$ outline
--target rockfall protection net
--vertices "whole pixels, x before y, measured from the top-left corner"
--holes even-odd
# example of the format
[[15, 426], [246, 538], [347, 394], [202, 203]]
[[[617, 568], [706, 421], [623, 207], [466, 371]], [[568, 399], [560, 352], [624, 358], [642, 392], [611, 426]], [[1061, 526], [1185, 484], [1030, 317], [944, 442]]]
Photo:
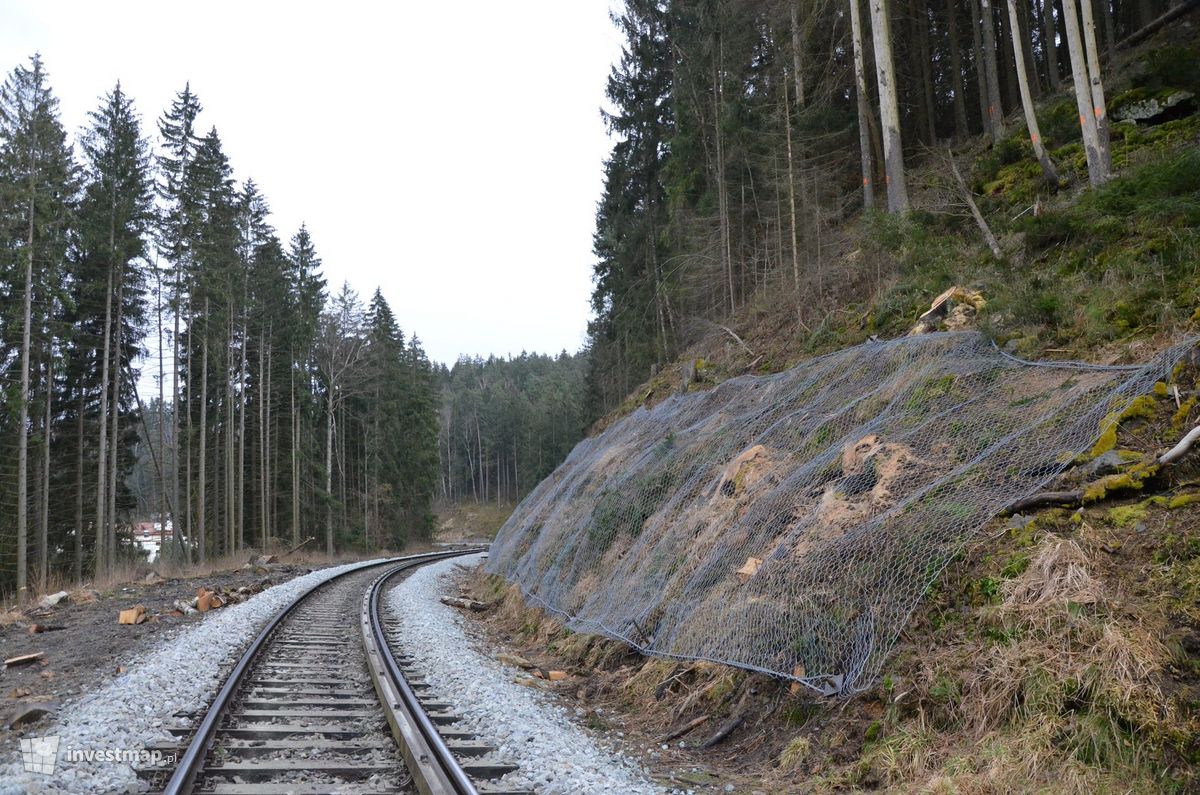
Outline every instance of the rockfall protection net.
[[1169, 371], [1195, 341], [1165, 351], [1145, 366], [1108, 368], [1076, 363], [1025, 362], [1003, 354], [979, 333], [934, 334], [866, 344], [815, 359], [773, 376], [734, 378], [709, 391], [672, 397], [651, 409], [640, 409], [575, 447], [565, 462], [526, 498], [498, 534], [486, 568], [519, 584], [528, 599], [562, 618], [573, 629], [616, 637], [649, 654], [721, 662], [795, 679], [825, 694], [857, 692], [870, 686], [913, 609], [950, 560], [1006, 506], [1039, 490], [1096, 441], [1105, 423]]

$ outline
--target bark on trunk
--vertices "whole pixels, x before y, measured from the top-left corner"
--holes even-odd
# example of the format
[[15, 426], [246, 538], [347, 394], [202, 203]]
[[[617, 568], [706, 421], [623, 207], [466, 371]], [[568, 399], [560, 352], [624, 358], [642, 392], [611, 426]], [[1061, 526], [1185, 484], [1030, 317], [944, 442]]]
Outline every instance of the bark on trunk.
[[[871, 150], [870, 119], [872, 111], [869, 104], [865, 72], [860, 0], [850, 0], [850, 12], [854, 60], [862, 180], [864, 208], [869, 209], [875, 207]], [[795, 203], [791, 180], [791, 140], [789, 127], [788, 145], [789, 163], [789, 195], [791, 200], [793, 243], [793, 266], [796, 270], [796, 280], [798, 289], [798, 268], [795, 263]]]
[[[207, 438], [207, 385], [208, 363], [208, 335], [206, 329], [202, 339], [202, 356], [199, 435], [198, 468], [197, 523], [198, 560], [201, 566], [206, 562], [207, 551], [206, 526], [206, 476], [207, 460], [206, 456]], [[209, 299], [205, 298], [204, 317], [209, 318]], [[191, 333], [189, 323], [189, 338]]]
[[1048, 81], [1052, 91], [1057, 91], [1060, 85], [1059, 64], [1058, 58], [1056, 29], [1053, 12], [1054, 4], [1052, 0], [1041, 0], [1043, 44], [1043, 48], [1047, 66]]
[[83, 572], [82, 567], [84, 523], [84, 433], [85, 391], [81, 381], [79, 388], [79, 398], [77, 412], [77, 431], [76, 436], [77, 452], [75, 524], [73, 566], [73, 582], [78, 583], [82, 582]]
[[951, 63], [951, 83], [953, 94], [953, 108], [955, 123], [955, 137], [962, 140], [968, 133], [965, 97], [957, 19], [957, 5], [955, 0], [945, 0], [945, 10], [947, 22], [948, 41]]
[[111, 261], [108, 270], [105, 295], [105, 307], [104, 338], [101, 356], [101, 372], [97, 469], [97, 494], [94, 560], [94, 572], [97, 579], [102, 577], [107, 567], [105, 552], [107, 523], [106, 518], [107, 496], [108, 395], [109, 367], [112, 319], [113, 267]]
[[1033, 149], [1041, 167], [1044, 178], [1049, 185], [1057, 187], [1058, 177], [1056, 170], [1043, 144], [1029, 85], [1021, 39], [1016, 0], [1007, 1], [1014, 54], [1023, 109]]
[[872, 26], [881, 114], [881, 122], [887, 186], [889, 212], [906, 212], [909, 206], [904, 171], [894, 64], [892, 55], [888, 4], [887, 0], [870, 0], [872, 15]]
[[332, 503], [333, 499], [332, 484], [332, 469], [333, 447], [334, 412], [333, 388], [330, 384], [327, 405], [325, 472], [326, 512], [326, 551], [331, 557], [334, 553]]
[[979, 0], [971, 0], [970, 5], [973, 54], [973, 64], [975, 73], [977, 97], [981, 122], [981, 129], [985, 134], [990, 132], [990, 115], [988, 105], [988, 99], [987, 72], [983, 50], [981, 34]]
[[1090, 185], [1095, 186], [1103, 185], [1109, 176], [1102, 157], [1094, 109], [1092, 105], [1091, 86], [1088, 73], [1078, 16], [1078, 9], [1075, 0], [1063, 0], [1064, 13], [1063, 18], [1071, 61], [1072, 75], [1088, 168]]
[[1107, 115], [1105, 96], [1102, 80], [1092, 0], [1081, 0], [1085, 54], [1087, 65], [1101, 164], [1105, 172], [1106, 179], [1112, 177], [1112, 162], [1109, 123]]
[[993, 14], [990, 0], [980, 0], [980, 21], [987, 91], [988, 127], [994, 140], [999, 140], [1004, 134], [1002, 103], [999, 84], [998, 67]]
[[46, 399], [43, 426], [41, 504], [40, 511], [38, 549], [39, 588], [44, 591], [48, 588], [48, 560], [49, 556], [48, 543], [49, 510], [50, 498], [50, 460], [53, 392], [53, 356], [48, 352], [46, 363]]
[[119, 274], [117, 281], [116, 306], [114, 311], [112, 392], [110, 403], [112, 415], [109, 451], [108, 507], [107, 511], [108, 527], [107, 536], [108, 550], [106, 554], [111, 568], [116, 562], [116, 495], [119, 476], [119, 434], [121, 367], [122, 355], [121, 350], [123, 307], [123, 293], [124, 283], [123, 274]]

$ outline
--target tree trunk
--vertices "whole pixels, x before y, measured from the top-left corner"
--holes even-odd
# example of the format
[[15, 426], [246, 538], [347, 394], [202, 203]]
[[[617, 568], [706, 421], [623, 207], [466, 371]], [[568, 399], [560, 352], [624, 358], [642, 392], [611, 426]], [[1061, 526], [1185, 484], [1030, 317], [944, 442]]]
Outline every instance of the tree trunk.
[[1096, 29], [1093, 11], [1092, 0], [1081, 0], [1084, 40], [1093, 111], [1095, 118], [1100, 160], [1107, 180], [1112, 177], [1112, 166], [1110, 133], [1096, 37]]
[[259, 490], [259, 516], [258, 533], [259, 545], [265, 548], [268, 531], [268, 485], [267, 462], [268, 457], [267, 442], [268, 432], [267, 428], [266, 403], [269, 387], [265, 382], [267, 377], [267, 369], [265, 365], [265, 333], [260, 333], [259, 355], [258, 404], [258, 441], [257, 445]]
[[46, 400], [43, 427], [41, 504], [39, 527], [39, 559], [38, 563], [39, 575], [39, 586], [42, 591], [46, 591], [48, 584], [49, 551], [48, 547], [51, 463], [50, 457], [51, 443], [53, 389], [53, 354], [47, 351], [46, 370]]
[[1054, 20], [1054, 5], [1053, 0], [1041, 0], [1042, 18], [1043, 48], [1047, 66], [1047, 74], [1050, 87], [1052, 91], [1057, 91], [1060, 86], [1059, 62], [1058, 60], [1056, 28]]
[[224, 527], [225, 549], [227, 553], [237, 551], [237, 533], [235, 503], [235, 492], [236, 484], [234, 468], [235, 446], [234, 426], [237, 420], [234, 398], [234, 323], [231, 311], [227, 326], [227, 340], [224, 370], [225, 380], [225, 395], [222, 408], [224, 415], [224, 494], [225, 500]]
[[799, 0], [793, 0], [790, 4], [790, 16], [792, 49], [797, 108], [803, 108], [806, 102], [803, 63], [803, 36], [799, 21]]
[[945, 10], [947, 22], [948, 41], [951, 63], [951, 84], [953, 92], [953, 108], [955, 124], [955, 137], [959, 139], [965, 138], [968, 133], [968, 125], [965, 106], [965, 95], [962, 71], [962, 64], [957, 21], [957, 8], [955, 0], [945, 0]]
[[172, 484], [173, 504], [172, 522], [174, 536], [179, 547], [183, 552], [183, 559], [189, 565], [191, 561], [191, 550], [183, 531], [187, 520], [181, 522], [178, 513], [180, 504], [180, 449], [179, 440], [180, 426], [179, 419], [180, 405], [178, 384], [180, 360], [180, 316], [182, 312], [181, 276], [182, 266], [176, 267], [174, 318], [172, 385], [172, 423], [171, 427], [172, 449]]
[[1000, 92], [998, 72], [997, 52], [994, 29], [994, 20], [990, 0], [980, 0], [980, 20], [987, 90], [988, 128], [994, 140], [998, 141], [1004, 134], [1002, 103]]
[[1110, 70], [1115, 67], [1117, 47], [1116, 42], [1115, 21], [1112, 7], [1109, 0], [1098, 0], [1104, 24], [1104, 31], [1108, 62]]
[[1083, 144], [1086, 154], [1090, 185], [1097, 186], [1104, 184], [1108, 178], [1108, 170], [1105, 166], [1098, 134], [1094, 108], [1092, 104], [1091, 87], [1078, 18], [1078, 9], [1075, 0], [1063, 0], [1064, 13], [1063, 17], [1072, 69], [1072, 75], [1082, 132]]
[[[202, 355], [200, 409], [198, 465], [198, 489], [197, 510], [198, 558], [200, 565], [204, 565], [207, 556], [206, 523], [206, 475], [207, 459], [206, 455], [207, 439], [207, 417], [208, 331], [207, 326], [202, 337]], [[206, 322], [209, 316], [209, 300], [206, 296], [204, 311]], [[189, 324], [189, 339], [191, 336], [191, 324]]]
[[909, 207], [904, 170], [897, 95], [894, 76], [895, 70], [891, 46], [888, 0], [870, 0], [872, 16], [872, 27], [878, 83], [889, 212], [907, 212]]
[[1004, 92], [1005, 101], [1002, 107], [1011, 110], [1019, 106], [1020, 100], [1015, 71], [1015, 64], [1014, 59], [1005, 57], [1006, 48], [1004, 42], [1010, 38], [1008, 21], [1002, 8], [1003, 0], [998, 0], [995, 7], [993, 18], [997, 26], [996, 31], [997, 58], [1002, 70], [1002, 88]]
[[799, 249], [798, 245], [795, 191], [792, 140], [790, 120], [790, 105], [785, 80], [783, 93], [784, 99], [785, 130], [787, 149], [787, 161], [788, 195], [790, 210], [791, 251], [793, 282], [793, 287], [798, 303], [800, 299], [799, 259]]
[[163, 347], [162, 290], [162, 274], [156, 263], [155, 270], [157, 294], [156, 306], [158, 337], [158, 367], [159, 371], [158, 384], [158, 425], [159, 449], [161, 465], [159, 469], [159, 547], [158, 556], [161, 558], [166, 550], [167, 504], [167, 459], [165, 439], [165, 379]]
[[1056, 187], [1058, 183], [1058, 175], [1041, 139], [1035, 108], [1030, 90], [1024, 54], [1021, 42], [1021, 35], [1016, 4], [1016, 0], [1007, 0], [1012, 41], [1023, 109], [1032, 145], [1047, 184]]
[[936, 103], [933, 90], [933, 77], [929, 43], [929, 17], [927, 0], [913, 0], [912, 8], [918, 46], [918, 56], [921, 84], [920, 91], [923, 127], [922, 135], [929, 146], [936, 144]]
[[295, 382], [294, 368], [292, 368], [291, 378], [290, 399], [291, 434], [291, 476], [292, 498], [291, 505], [292, 541], [294, 545], [300, 543], [301, 530], [300, 525], [300, 496], [298, 446], [299, 435], [298, 424], [299, 420], [296, 407]]
[[121, 379], [123, 304], [124, 274], [118, 274], [116, 298], [116, 306], [114, 312], [112, 393], [110, 401], [110, 407], [112, 414], [109, 451], [108, 508], [107, 512], [108, 524], [108, 548], [107, 557], [110, 568], [116, 564], [116, 532], [117, 528], [116, 509], [116, 495], [119, 478], [119, 448], [120, 390]]
[[[29, 220], [27, 234], [27, 256], [25, 266], [25, 284], [23, 300], [23, 325], [21, 354], [18, 433], [17, 514], [17, 601], [24, 601], [28, 594], [27, 587], [28, 501], [28, 426], [29, 416], [32, 307], [34, 251], [35, 237], [35, 184], [34, 167], [31, 163], [28, 206]], [[36, 150], [36, 133], [34, 146]]]
[[79, 399], [77, 413], [77, 431], [76, 435], [77, 453], [75, 524], [74, 552], [73, 563], [73, 582], [78, 583], [82, 582], [83, 574], [82, 568], [84, 523], [84, 432], [85, 392], [82, 376], [78, 385]]
[[241, 551], [245, 546], [245, 530], [244, 526], [245, 512], [245, 427], [246, 401], [247, 333], [246, 321], [244, 319], [242, 328], [241, 349], [241, 359], [238, 374], [238, 407], [239, 423], [238, 434], [236, 510], [237, 534], [237, 548]]
[[191, 401], [194, 380], [193, 333], [194, 317], [192, 311], [191, 299], [189, 295], [187, 303], [188, 320], [187, 341], [188, 376], [184, 398], [184, 413], [186, 417], [186, 443], [184, 488], [186, 503], [183, 516], [186, 536], [185, 550], [187, 551], [186, 562], [191, 563], [193, 507], [193, 481], [192, 477], [193, 445], [194, 440]]
[[94, 572], [97, 580], [103, 576], [107, 568], [107, 563], [105, 555], [107, 522], [106, 518], [107, 496], [108, 394], [110, 347], [112, 335], [112, 312], [113, 266], [110, 261], [108, 270], [105, 297], [104, 339], [101, 357], [101, 372], [97, 468], [98, 472], [97, 480], [96, 535], [94, 554]]
[[[721, 73], [719, 64], [714, 64], [713, 81], [715, 153], [716, 151], [716, 185], [718, 193], [718, 204], [720, 239], [722, 256], [723, 276], [728, 288], [728, 310], [731, 314], [735, 308], [735, 302], [731, 248], [731, 235], [728, 218], [728, 201], [725, 176], [725, 168], [721, 124], [722, 87], [720, 77]], [[486, 479], [484, 479], [486, 503]]]
[[969, 8], [972, 16], [971, 25], [973, 53], [973, 62], [977, 87], [977, 98], [979, 106], [982, 133], [989, 134], [991, 130], [991, 121], [989, 107], [989, 93], [987, 77], [986, 59], [984, 55], [981, 34], [979, 0], [971, 0]]
[[[1036, 99], [1041, 95], [1041, 88], [1038, 73], [1038, 63], [1033, 48], [1033, 41], [1036, 24], [1031, 22], [1030, 11], [1028, 3], [1031, 0], [1024, 0], [1018, 7], [1019, 21], [1010, 26], [1018, 33], [1025, 31], [1026, 35], [1021, 36], [1021, 45], [1024, 58], [1023, 66], [1027, 70], [1032, 70], [1032, 80], [1028, 82], [1030, 94]], [[1019, 88], [1020, 77], [1018, 73], [1018, 90]], [[1018, 66], [1022, 65], [1018, 62], [1014, 62]]]
[[330, 383], [327, 401], [326, 442], [325, 469], [326, 515], [326, 551], [331, 557], [334, 553], [332, 504], [333, 500], [332, 481], [333, 440], [334, 418], [334, 408], [333, 387]]

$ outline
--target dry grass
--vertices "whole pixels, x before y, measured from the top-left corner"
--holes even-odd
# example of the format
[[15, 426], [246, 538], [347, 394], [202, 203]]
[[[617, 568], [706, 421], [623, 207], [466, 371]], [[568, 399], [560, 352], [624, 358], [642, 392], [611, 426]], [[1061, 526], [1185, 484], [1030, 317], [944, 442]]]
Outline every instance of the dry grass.
[[1053, 605], [1089, 605], [1098, 603], [1103, 597], [1100, 583], [1090, 575], [1087, 568], [1088, 558], [1075, 541], [1048, 536], [1025, 572], [1004, 584], [1002, 611], [1027, 615]]

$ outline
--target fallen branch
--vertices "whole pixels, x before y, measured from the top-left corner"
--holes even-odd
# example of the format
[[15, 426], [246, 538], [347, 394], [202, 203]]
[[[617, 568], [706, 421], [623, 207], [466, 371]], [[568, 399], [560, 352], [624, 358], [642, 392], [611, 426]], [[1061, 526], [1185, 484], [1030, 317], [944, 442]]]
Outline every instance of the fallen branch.
[[1186, 0], [1178, 5], [1161, 15], [1127, 37], [1117, 44], [1117, 49], [1123, 49], [1137, 44], [1149, 37], [1168, 24], [1194, 8], [1200, 5], [1200, 0]]
[[745, 689], [733, 710], [733, 716], [727, 721], [710, 737], [701, 745], [701, 750], [706, 750], [722, 742], [744, 722], [746, 717], [746, 704], [751, 690]]
[[1175, 463], [1185, 455], [1200, 436], [1200, 426], [1197, 426], [1182, 438], [1175, 446], [1158, 458], [1159, 465], [1170, 465]]
[[[1011, 515], [1027, 510], [1052, 506], [1078, 505], [1082, 502], [1084, 493], [1081, 489], [1070, 491], [1051, 491], [1035, 494], [1017, 501], [1008, 506], [1002, 511], [1000, 515]], [[1176, 463], [1186, 455], [1200, 437], [1200, 426], [1196, 426], [1175, 445], [1156, 459], [1158, 466], [1170, 466]]]
[[659, 743], [666, 743], [682, 737], [709, 720], [710, 716], [706, 714], [690, 721], [683, 726], [660, 739]]
[[721, 328], [731, 336], [752, 358], [755, 354], [737, 334], [724, 325], [718, 324]]
[[952, 153], [948, 148], [947, 153], [950, 167], [960, 192], [994, 256], [998, 260], [1003, 260], [1003, 254], [997, 241], [972, 196], [956, 164]]
[[1035, 494], [1015, 502], [1006, 508], [1002, 513], [1008, 515], [1019, 513], [1026, 510], [1053, 506], [1076, 505], [1082, 501], [1083, 493], [1080, 489], [1073, 491], [1054, 491]]
[[280, 557], [285, 557], [292, 554], [308, 544], [314, 540], [315, 540], [315, 537], [309, 537], [299, 544], [293, 547], [280, 555]]
[[744, 722], [745, 718], [745, 714], [743, 711], [722, 725], [718, 731], [702, 744], [701, 749], [706, 750], [718, 744], [724, 740]]

